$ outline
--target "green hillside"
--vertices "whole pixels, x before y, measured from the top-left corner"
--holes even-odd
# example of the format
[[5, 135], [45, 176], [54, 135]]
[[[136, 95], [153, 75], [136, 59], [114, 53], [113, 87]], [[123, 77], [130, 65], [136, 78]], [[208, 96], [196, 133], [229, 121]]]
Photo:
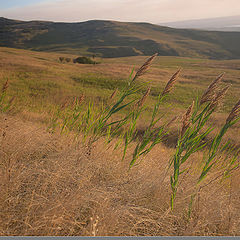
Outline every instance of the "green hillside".
[[61, 23], [38, 21], [32, 21], [28, 22], [12, 20], [4, 18], [0, 18], [0, 46], [20, 48], [42, 51], [61, 52], [88, 55], [97, 55], [103, 57], [122, 57], [127, 56], [150, 55], [156, 52], [163, 56], [173, 56], [200, 57], [216, 59], [236, 59], [240, 58], [240, 49], [239, 45], [240, 39], [240, 32], [217, 32], [194, 30], [176, 29], [145, 23], [129, 23], [110, 21], [102, 21], [96, 20], [77, 23]]

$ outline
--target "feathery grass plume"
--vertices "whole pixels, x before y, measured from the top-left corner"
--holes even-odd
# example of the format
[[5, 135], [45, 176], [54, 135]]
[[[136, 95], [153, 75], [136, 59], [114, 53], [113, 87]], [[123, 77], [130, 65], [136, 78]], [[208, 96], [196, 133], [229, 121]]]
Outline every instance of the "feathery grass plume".
[[80, 104], [85, 100], [85, 96], [83, 95], [81, 95], [78, 99], [78, 104]]
[[16, 96], [14, 96], [10, 99], [9, 104], [10, 106], [14, 101], [16, 98]]
[[218, 89], [218, 85], [222, 79], [225, 74], [226, 73], [223, 73], [217, 77], [209, 86], [202, 96], [200, 101], [200, 105], [201, 105], [207, 102], [211, 101], [215, 98], [217, 89]]
[[226, 123], [230, 123], [231, 122], [235, 119], [237, 118], [240, 113], [240, 99], [233, 108], [230, 113], [227, 119], [226, 118]]
[[182, 121], [182, 127], [180, 136], [181, 135], [182, 137], [190, 125], [191, 122], [190, 121], [192, 115], [194, 104], [195, 102], [193, 101], [191, 105], [189, 107], [184, 115], [183, 114]]
[[95, 122], [90, 127], [91, 132], [93, 133], [90, 139], [89, 138], [89, 143], [90, 145], [97, 141], [100, 137], [105, 135], [105, 130], [109, 128], [111, 125], [111, 129], [118, 130], [126, 124], [131, 117], [133, 111], [129, 111], [131, 112], [125, 117], [118, 121], [110, 122], [109, 121], [112, 117], [114, 115], [118, 113], [135, 102], [135, 100], [132, 100], [128, 97], [139, 92], [142, 90], [142, 86], [135, 86], [133, 83], [137, 78], [138, 77], [144, 74], [149, 67], [154, 58], [158, 55], [156, 54], [155, 54], [147, 60], [137, 72], [134, 77], [135, 78], [132, 78], [133, 74], [133, 70], [130, 75], [129, 80], [132, 79], [123, 90], [122, 90], [120, 95], [114, 104], [105, 108], [102, 108], [102, 110], [99, 116]]
[[209, 107], [209, 110], [211, 110], [215, 108], [219, 105], [226, 94], [228, 90], [230, 87], [230, 85], [221, 90], [216, 94], [216, 96], [212, 101]]
[[137, 105], [136, 103], [137, 107], [141, 108], [149, 95], [151, 90], [151, 86], [150, 88], [149, 86], [147, 90], [142, 97], [137, 103]]
[[[165, 130], [166, 125], [164, 125], [156, 127], [156, 125], [159, 121], [162, 118], [158, 116], [158, 115], [161, 104], [164, 97], [160, 92], [158, 96], [158, 97], [153, 109], [151, 120], [149, 124], [144, 132], [142, 139], [139, 141], [135, 148], [133, 155], [132, 160], [130, 163], [130, 168], [132, 167], [140, 156], [145, 156], [158, 144], [163, 141], [163, 139], [167, 134]], [[172, 88], [180, 71], [179, 69], [172, 77], [168, 83], [165, 89], [165, 93], [163, 94], [167, 94]]]
[[217, 158], [217, 154], [219, 151], [223, 137], [227, 133], [228, 129], [238, 122], [240, 119], [239, 117], [237, 117], [240, 112], [240, 100], [233, 108], [225, 123], [222, 127], [219, 132], [212, 141], [208, 156], [208, 159], [207, 159], [203, 168], [200, 176], [198, 180], [198, 184], [207, 176], [212, 167], [216, 165], [219, 161]]
[[9, 86], [9, 80], [7, 79], [2, 88], [2, 93], [5, 93]]
[[149, 68], [151, 64], [154, 59], [158, 54], [159, 53], [156, 53], [149, 58], [147, 60], [139, 69], [135, 75], [131, 82], [133, 83], [136, 79], [144, 74]]
[[180, 69], [175, 73], [174, 73], [170, 80], [168, 82], [166, 86], [161, 95], [162, 96], [164, 96], [170, 92], [174, 86], [178, 77], [180, 73], [181, 69]]
[[[176, 150], [173, 159], [169, 163], [169, 170], [171, 166], [173, 168], [173, 172], [170, 178], [170, 182], [172, 191], [171, 198], [171, 208], [172, 210], [178, 189], [180, 183], [179, 178], [183, 173], [189, 169], [189, 168], [182, 169], [184, 163], [188, 160], [190, 156], [196, 152], [201, 150], [207, 144], [203, 140], [213, 129], [210, 127], [202, 132], [199, 131], [204, 127], [206, 123], [213, 111], [208, 112], [210, 113], [205, 114], [208, 108], [208, 106], [204, 109], [196, 116], [193, 111], [195, 104], [195, 100], [191, 105], [183, 116], [182, 119], [182, 128], [177, 141]], [[197, 103], [195, 108], [197, 109]]]
[[110, 99], [114, 99], [114, 98], [116, 95], [118, 91], [118, 87], [117, 90], [116, 88], [112, 94], [111, 93]]

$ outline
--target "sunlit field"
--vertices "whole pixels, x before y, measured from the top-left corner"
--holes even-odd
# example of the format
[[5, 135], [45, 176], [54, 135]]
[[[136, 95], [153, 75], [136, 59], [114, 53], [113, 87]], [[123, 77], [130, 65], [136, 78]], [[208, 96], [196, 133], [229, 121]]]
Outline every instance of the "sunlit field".
[[213, 60], [192, 58], [157, 56], [148, 57], [144, 56], [116, 58], [95, 58], [96, 64], [79, 64], [71, 62], [60, 62], [59, 57], [75, 59], [78, 55], [38, 52], [0, 47], [0, 84], [1, 88], [0, 139], [0, 175], [1, 179], [0, 210], [0, 235], [115, 236], [202, 235], [211, 236], [240, 235], [240, 196], [239, 181], [240, 125], [239, 120], [240, 60]]

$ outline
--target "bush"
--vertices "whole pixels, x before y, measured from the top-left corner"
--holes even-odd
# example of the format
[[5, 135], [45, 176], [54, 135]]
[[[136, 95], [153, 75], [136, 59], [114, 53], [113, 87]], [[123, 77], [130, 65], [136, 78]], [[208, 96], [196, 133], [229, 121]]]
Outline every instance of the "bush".
[[74, 63], [85, 64], [96, 64], [98, 63], [92, 60], [88, 57], [79, 57], [73, 60]]
[[62, 63], [66, 62], [67, 63], [71, 62], [73, 60], [71, 58], [61, 57], [59, 57], [59, 61]]
[[59, 61], [62, 62], [64, 61], [64, 57], [59, 57]]
[[71, 62], [71, 58], [65, 58], [65, 60], [67, 63]]

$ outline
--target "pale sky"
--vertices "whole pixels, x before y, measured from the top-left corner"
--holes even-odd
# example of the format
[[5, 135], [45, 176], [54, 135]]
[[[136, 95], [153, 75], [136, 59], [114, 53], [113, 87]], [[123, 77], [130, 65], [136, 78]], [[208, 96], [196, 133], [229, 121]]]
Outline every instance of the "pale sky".
[[175, 21], [179, 21], [193, 19], [199, 19], [220, 17], [229, 16], [240, 15], [240, 0], [0, 0], [0, 16], [13, 19], [24, 20], [44, 20], [70, 22], [78, 22], [96, 19], [108, 20], [127, 21], [142, 22], [159, 23]]

